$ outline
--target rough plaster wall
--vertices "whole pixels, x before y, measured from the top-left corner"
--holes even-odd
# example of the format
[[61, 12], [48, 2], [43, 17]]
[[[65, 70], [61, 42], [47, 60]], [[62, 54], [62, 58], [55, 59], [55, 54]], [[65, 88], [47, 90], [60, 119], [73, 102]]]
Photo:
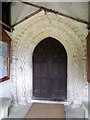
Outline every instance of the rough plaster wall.
[[[88, 40], [88, 78], [90, 82], [90, 41], [90, 40]], [[88, 100], [90, 103], [90, 91], [89, 93], [90, 89], [90, 83], [88, 85]]]
[[[90, 46], [90, 40], [88, 40], [88, 68], [89, 68], [90, 68]], [[88, 78], [90, 82], [90, 74], [88, 74], [89, 75]], [[89, 69], [89, 73], [90, 71]]]
[[[70, 1], [66, 2], [68, 1], [64, 2], [64, 1], [62, 2], [58, 1], [60, 2], [55, 2], [51, 1], [53, 2], [47, 2], [49, 1], [46, 2], [42, 0], [42, 2], [38, 2], [34, 1], [36, 2], [33, 1], [33, 3], [39, 5], [39, 6], [43, 6], [48, 8], [53, 9], [57, 11], [59, 11], [66, 14], [70, 15], [74, 17], [83, 19], [84, 20], [88, 21], [88, 2], [68, 2]], [[12, 10], [11, 14], [12, 18], [11, 20], [12, 24], [13, 24], [18, 21], [22, 19], [23, 18], [36, 10], [37, 10], [37, 8], [31, 7], [31, 6], [20, 3], [13, 3], [12, 6], [11, 10]]]
[[[89, 18], [87, 18], [88, 14], [88, 10], [87, 3], [74, 3], [74, 1], [71, 5], [71, 3], [49, 3], [46, 1], [48, 3], [43, 3], [43, 4], [38, 2], [38, 3], [36, 4], [41, 5], [57, 10], [62, 12], [67, 13], [74, 16], [79, 17], [86, 20]], [[29, 12], [32, 12], [36, 9], [33, 9], [30, 7], [22, 4], [22, 5], [17, 4], [17, 6], [14, 5], [17, 3], [14, 3], [13, 7], [12, 5], [12, 24], [13, 24], [17, 21], [21, 19], [25, 16], [29, 14], [31, 13]], [[0, 83], [0, 97], [10, 97], [11, 95], [11, 87], [10, 83], [11, 85], [10, 79], [9, 81], [2, 83]], [[74, 24], [79, 27], [85, 36], [87, 36], [87, 30], [85, 28], [87, 27], [82, 24], [76, 23], [78, 22], [73, 21], [73, 25]], [[17, 25], [15, 32], [12, 34], [9, 33], [9, 34], [12, 39], [12, 40], [16, 40], [15, 39], [16, 34], [23, 28], [19, 28], [21, 27], [20, 24], [18, 27]], [[86, 82], [84, 89], [85, 87], [85, 91], [84, 92], [86, 95], [87, 97], [87, 84]], [[24, 21], [24, 24], [22, 22], [22, 26], [27, 22], [28, 21], [29, 21], [28, 19], [25, 23]], [[13, 76], [11, 74], [11, 82], [13, 79], [12, 80]], [[29, 71], [28, 66], [27, 68], [28, 70], [26, 71]], [[28, 63], [31, 61], [27, 60], [29, 61]], [[43, 2], [42, 0], [41, 2]], [[83, 13], [82, 11], [83, 9]], [[72, 62], [71, 64], [73, 64]], [[88, 85], [90, 86], [90, 84]], [[90, 89], [90, 87], [88, 88]], [[33, 17], [32, 18], [33, 20]], [[72, 73], [72, 70], [71, 71]]]
[[13, 36], [15, 36], [13, 43], [12, 50], [12, 65], [11, 63], [12, 69], [12, 73], [11, 77], [12, 81], [12, 96], [14, 100], [14, 104], [18, 104], [17, 103], [21, 104], [25, 104], [27, 100], [29, 102], [32, 96], [32, 71], [32, 57], [33, 51], [37, 44], [42, 40], [47, 37], [51, 37], [55, 38], [61, 42], [64, 46], [67, 52], [68, 56], [68, 63], [67, 68], [68, 66], [67, 74], [68, 72], [67, 83], [67, 94], [68, 94], [67, 98], [69, 102], [73, 102], [77, 104], [79, 104], [81, 103], [83, 99], [87, 99], [87, 94], [85, 86], [87, 82], [86, 81], [86, 41], [84, 36], [80, 30], [69, 20], [65, 18], [52, 14], [48, 14], [46, 15], [42, 15], [31, 20], [25, 23], [21, 28], [17, 29], [17, 33], [16, 30], [13, 34]]

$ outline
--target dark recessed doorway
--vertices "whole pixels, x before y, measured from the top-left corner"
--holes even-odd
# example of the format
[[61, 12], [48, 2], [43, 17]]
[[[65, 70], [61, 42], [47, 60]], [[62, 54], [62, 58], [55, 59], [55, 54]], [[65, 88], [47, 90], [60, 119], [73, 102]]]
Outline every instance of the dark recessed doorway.
[[65, 101], [67, 98], [67, 54], [65, 49], [63, 45], [57, 40], [53, 38], [49, 37], [41, 41], [36, 47], [33, 54], [33, 98], [36, 99], [52, 100], [59, 101]]

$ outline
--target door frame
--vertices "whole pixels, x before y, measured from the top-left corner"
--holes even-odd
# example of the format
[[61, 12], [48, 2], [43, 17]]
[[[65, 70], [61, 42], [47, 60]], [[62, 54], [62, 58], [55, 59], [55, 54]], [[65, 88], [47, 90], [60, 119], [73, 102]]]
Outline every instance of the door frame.
[[[33, 62], [33, 57], [36, 47], [44, 40], [48, 38], [50, 37], [47, 37], [47, 38], [45, 38], [38, 43], [35, 47], [33, 51], [32, 58], [32, 99], [35, 100], [33, 99], [37, 100], [49, 100], [47, 99], [46, 99], [35, 97], [33, 91], [34, 93], [34, 69], [33, 64], [34, 60]], [[68, 92], [67, 94], [67, 81], [68, 77], [67, 73], [68, 65], [67, 67], [68, 59], [67, 52], [65, 48], [62, 43], [58, 40], [52, 37], [49, 38], [51, 38], [54, 39], [60, 43], [63, 47], [66, 53], [66, 58], [67, 56], [66, 61], [66, 67], [67, 65], [66, 70], [66, 100], [65, 98], [64, 102], [67, 101], [68, 97], [67, 99]], [[36, 98], [37, 98], [38, 99], [36, 99]]]

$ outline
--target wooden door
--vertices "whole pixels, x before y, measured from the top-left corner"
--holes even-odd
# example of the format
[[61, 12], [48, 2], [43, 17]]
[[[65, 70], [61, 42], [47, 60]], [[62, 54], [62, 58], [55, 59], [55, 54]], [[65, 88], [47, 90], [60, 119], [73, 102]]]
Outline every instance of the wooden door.
[[67, 99], [67, 55], [65, 49], [61, 43], [55, 39], [50, 37], [49, 37], [40, 42], [36, 47], [33, 54], [33, 95], [34, 99], [39, 99], [56, 100], [63, 100], [63, 101]]

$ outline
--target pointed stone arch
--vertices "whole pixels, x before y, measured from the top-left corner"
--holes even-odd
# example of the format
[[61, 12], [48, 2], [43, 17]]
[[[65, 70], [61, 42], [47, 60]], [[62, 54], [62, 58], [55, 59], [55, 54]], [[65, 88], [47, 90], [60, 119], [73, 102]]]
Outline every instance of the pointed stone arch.
[[32, 54], [34, 49], [39, 42], [44, 39], [48, 37], [52, 37], [56, 39], [62, 43], [66, 50], [68, 55], [68, 76], [67, 81], [68, 81], [67, 85], [67, 89], [68, 101], [70, 102], [81, 103], [84, 95], [84, 84], [86, 80], [86, 43], [85, 38], [83, 34], [80, 30], [80, 29], [75, 26], [70, 20], [53, 14], [48, 14], [46, 15], [42, 15], [32, 19], [32, 20], [29, 21], [21, 28], [19, 33], [16, 33], [16, 37], [14, 39], [12, 49], [12, 73], [11, 77], [12, 81], [12, 96], [14, 100], [15, 103], [24, 104], [31, 99], [32, 95]]

